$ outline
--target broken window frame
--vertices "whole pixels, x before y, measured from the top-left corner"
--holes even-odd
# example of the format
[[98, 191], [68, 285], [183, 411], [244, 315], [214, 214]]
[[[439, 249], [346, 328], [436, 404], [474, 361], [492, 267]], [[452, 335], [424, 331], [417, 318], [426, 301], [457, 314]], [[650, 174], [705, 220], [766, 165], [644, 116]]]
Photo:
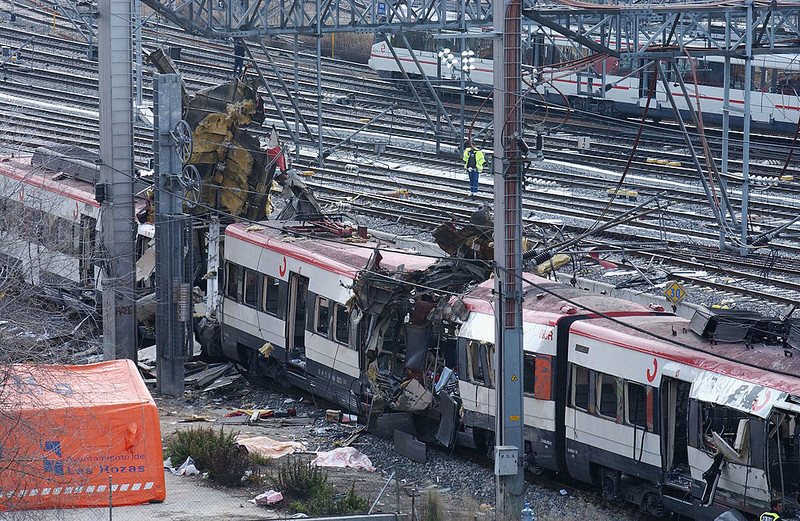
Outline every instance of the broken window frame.
[[[324, 297], [317, 295], [315, 299], [314, 314], [314, 333], [323, 337], [329, 338], [331, 329], [331, 300], [326, 297]], [[321, 315], [324, 311], [324, 317]]]
[[281, 288], [281, 283], [286, 284], [284, 281], [267, 275], [262, 278], [262, 289], [261, 308], [264, 312], [277, 317], [283, 318], [281, 311], [281, 297], [282, 293]]
[[[792, 410], [775, 409], [763, 423], [765, 439], [763, 444], [765, 448], [763, 467], [765, 468], [771, 488], [776, 491], [780, 491], [781, 497], [796, 497], [800, 491], [800, 414]], [[750, 426], [751, 454], [754, 460], [757, 454], [752, 450], [759, 441], [754, 439], [757, 432], [752, 420]], [[788, 419], [785, 430], [781, 427]]]
[[[596, 375], [596, 409], [597, 415], [603, 418], [617, 422], [619, 420], [620, 402], [620, 378], [607, 374], [598, 372]], [[613, 413], [609, 405], [611, 403], [606, 401], [613, 395]]]
[[239, 265], [232, 262], [227, 262], [225, 266], [225, 278], [224, 283], [225, 291], [224, 296], [237, 302], [239, 302]]
[[535, 397], [536, 383], [536, 357], [534, 353], [528, 353], [524, 353], [523, 372], [523, 394], [530, 397]]
[[[624, 416], [624, 424], [652, 431], [651, 421], [648, 421], [648, 410], [649, 404], [652, 394], [651, 387], [635, 382], [625, 381], [624, 386], [624, 405], [625, 409]], [[640, 390], [641, 392], [632, 393], [632, 389]], [[636, 415], [632, 413], [634, 409], [634, 404], [636, 407]], [[636, 393], [636, 400], [634, 401], [634, 395]]]
[[242, 300], [243, 304], [249, 307], [256, 308], [259, 302], [260, 278], [261, 280], [260, 274], [254, 270], [244, 267], [242, 275]]
[[334, 340], [339, 343], [346, 345], [348, 345], [349, 339], [349, 331], [350, 327], [349, 322], [349, 313], [344, 305], [335, 302], [334, 309], [333, 326]]
[[[712, 455], [721, 450], [715, 444], [712, 433], [716, 433], [727, 446], [722, 448], [722, 452], [734, 453], [728, 458], [731, 462], [765, 470], [769, 473], [768, 462], [764, 460], [769, 458], [767, 444], [769, 443], [765, 420], [738, 409], [710, 402], [692, 399], [689, 406], [696, 410], [694, 422], [690, 421], [690, 429], [694, 428], [697, 435], [694, 441], [690, 435], [689, 445], [701, 450], [707, 454]], [[722, 417], [713, 418], [712, 410], [727, 414]], [[716, 427], [720, 427], [719, 421], [723, 422], [722, 429], [715, 429], [714, 423], [717, 422]], [[736, 454], [740, 455], [742, 459], [736, 462]]]
[[[571, 374], [570, 403], [576, 409], [592, 413], [593, 411], [592, 403], [593, 394], [592, 390], [593, 372], [587, 368], [573, 363]], [[580, 405], [577, 400], [578, 398], [579, 372], [585, 372], [586, 378], [581, 380], [580, 385], [586, 385], [585, 395], [581, 390], [580, 401]]]
[[494, 388], [494, 344], [472, 339], [467, 339], [466, 344], [466, 356], [468, 368], [469, 381], [476, 384]]

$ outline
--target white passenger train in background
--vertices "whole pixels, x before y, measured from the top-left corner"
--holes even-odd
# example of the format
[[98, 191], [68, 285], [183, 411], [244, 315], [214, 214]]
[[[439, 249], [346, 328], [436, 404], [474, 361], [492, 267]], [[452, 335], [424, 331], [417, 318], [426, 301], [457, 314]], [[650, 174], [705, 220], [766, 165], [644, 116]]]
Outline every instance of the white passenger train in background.
[[[576, 479], [596, 484], [608, 500], [630, 501], [657, 517], [673, 511], [697, 519], [711, 519], [731, 507], [752, 516], [768, 508], [771, 498], [782, 497], [788, 505], [796, 505], [800, 459], [800, 360], [784, 355], [785, 330], [775, 334], [774, 321], [754, 322], [752, 329], [736, 327], [740, 338], [724, 338], [730, 332], [670, 313], [529, 276], [525, 297], [524, 318], [525, 465], [529, 470], [565, 472]], [[377, 246], [282, 234], [271, 222], [261, 226], [229, 225], [225, 237], [224, 298], [218, 314], [221, 325], [221, 345], [205, 342], [204, 348], [247, 364], [250, 369], [299, 386], [368, 418], [377, 390], [375, 372], [393, 373], [408, 388], [414, 380], [426, 389], [426, 410], [405, 409], [423, 417], [429, 439], [451, 444], [456, 436], [441, 436], [441, 423], [448, 423], [446, 401], [454, 400], [460, 413], [455, 425], [488, 450], [493, 444], [494, 408], [494, 325], [491, 281], [477, 286], [460, 299], [451, 298], [450, 310], [466, 305], [466, 314], [451, 313], [436, 338], [413, 336], [411, 325], [418, 321], [421, 296], [413, 291], [390, 297], [408, 306], [386, 328], [370, 328], [373, 319], [363, 304], [379, 306], [390, 300], [369, 289], [374, 300], [359, 300], [353, 289], [362, 277], [381, 271], [386, 281], [434, 266], [434, 259]], [[423, 338], [427, 351], [423, 372], [410, 368], [416, 342]], [[452, 377], [459, 383], [447, 391], [444, 383]], [[435, 316], [430, 305], [422, 316]], [[383, 259], [375, 265], [377, 251]], [[380, 334], [380, 346], [372, 342]]]
[[[603, 56], [592, 57], [591, 52], [584, 48], [580, 50], [562, 36], [533, 28], [529, 31], [523, 55], [523, 88], [528, 89], [533, 83], [537, 84], [528, 97], [532, 105], [541, 101], [561, 105], [568, 103], [573, 110], [612, 116], [640, 116], [647, 101], [652, 75], [652, 67], [643, 68], [643, 63]], [[796, 55], [760, 55], [753, 58], [753, 84], [751, 92], [751, 115], [753, 126], [785, 132], [793, 132], [800, 117], [800, 58]], [[400, 36], [392, 37], [392, 46], [409, 77], [419, 79], [424, 74], [436, 85], [456, 91], [460, 88], [462, 60], [458, 41], [434, 36], [430, 33], [410, 32], [405, 35], [422, 70], [422, 75]], [[697, 75], [698, 91], [696, 96], [691, 66], [687, 56], [677, 58], [677, 70], [665, 66], [672, 95], [684, 118], [688, 118], [687, 101], [677, 80], [676, 73], [682, 76], [695, 111], [698, 96], [704, 121], [718, 123], [722, 121], [724, 94], [724, 59], [717, 56], [691, 58]], [[466, 38], [464, 45], [473, 68], [465, 76], [466, 84], [488, 93], [493, 83], [493, 71], [491, 38]], [[744, 110], [744, 60], [731, 58], [730, 92], [731, 120], [733, 125], [741, 126]], [[385, 41], [377, 40], [372, 47], [368, 65], [382, 77], [395, 79], [401, 87], [403, 83], [400, 69]], [[664, 86], [659, 78], [647, 113], [650, 119], [675, 118]], [[454, 67], [446, 66], [446, 54], [453, 54]]]

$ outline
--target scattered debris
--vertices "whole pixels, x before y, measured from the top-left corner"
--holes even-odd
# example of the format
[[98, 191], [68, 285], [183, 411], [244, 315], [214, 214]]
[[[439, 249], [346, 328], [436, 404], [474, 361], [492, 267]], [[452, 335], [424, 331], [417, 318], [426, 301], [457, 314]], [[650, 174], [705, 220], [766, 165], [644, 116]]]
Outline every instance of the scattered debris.
[[178, 421], [181, 423], [198, 422], [216, 422], [215, 418], [209, 416], [205, 416], [193, 414], [193, 415]]
[[238, 435], [233, 439], [238, 446], [243, 446], [251, 453], [255, 453], [267, 458], [279, 458], [297, 452], [305, 452], [307, 449], [303, 443], [291, 441], [279, 441], [265, 436], [249, 437], [245, 435]]
[[223, 364], [215, 364], [210, 366], [206, 369], [185, 378], [185, 385], [188, 387], [205, 388], [205, 387], [224, 375], [229, 370], [235, 365], [231, 362]]
[[346, 467], [365, 470], [372, 472], [376, 470], [369, 458], [364, 454], [352, 447], [342, 447], [325, 452], [319, 452], [316, 458], [312, 460], [311, 465], [322, 467], [338, 467], [342, 468]]
[[350, 436], [344, 440], [335, 442], [333, 444], [341, 447], [347, 447], [353, 443], [366, 429], [366, 426], [361, 426]]
[[276, 504], [284, 500], [281, 492], [273, 490], [270, 490], [256, 496], [254, 499], [249, 500], [249, 502], [253, 503], [257, 506], [268, 506]]
[[200, 474], [194, 463], [194, 460], [189, 456], [183, 464], [177, 469], [172, 468], [171, 464], [171, 460], [168, 458], [164, 463], [165, 468], [169, 469], [172, 474], [177, 475], [196, 475]]

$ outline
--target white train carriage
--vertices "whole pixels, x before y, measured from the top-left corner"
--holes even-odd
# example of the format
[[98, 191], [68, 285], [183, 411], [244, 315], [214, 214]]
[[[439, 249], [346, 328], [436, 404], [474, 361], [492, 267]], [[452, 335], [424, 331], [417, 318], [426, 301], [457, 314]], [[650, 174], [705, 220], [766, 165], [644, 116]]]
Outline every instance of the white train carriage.
[[[359, 350], [364, 340], [357, 338], [360, 331], [358, 322], [349, 318], [348, 302], [353, 295], [352, 286], [359, 272], [367, 267], [376, 250], [377, 243], [350, 243], [322, 238], [288, 235], [267, 223], [257, 226], [231, 224], [225, 230], [222, 310], [220, 314], [222, 355], [244, 363], [253, 372], [306, 389], [349, 410], [358, 410], [362, 371], [367, 364]], [[379, 266], [390, 271], [402, 269], [411, 271], [428, 268], [435, 259], [381, 246]]]
[[[529, 290], [526, 294], [523, 310], [524, 366], [523, 372], [526, 469], [536, 472], [546, 469], [564, 470], [564, 434], [566, 391], [560, 384], [564, 382], [567, 369], [564, 355], [569, 324], [586, 316], [575, 312], [574, 305], [550, 294]], [[472, 428], [477, 444], [490, 450], [493, 440], [495, 397], [493, 386], [494, 372], [494, 315], [491, 307], [493, 284], [491, 280], [474, 289], [464, 300], [471, 313], [459, 330], [459, 390], [464, 409], [464, 425]], [[613, 316], [628, 314], [653, 315], [653, 310], [624, 300], [612, 299], [530, 276], [542, 286], [572, 301]]]
[[[647, 71], [640, 70], [641, 64], [630, 60], [598, 57], [595, 61], [587, 57], [592, 53], [577, 47], [560, 35], [546, 31], [532, 34], [524, 54], [524, 80], [530, 85], [533, 78], [533, 66], [542, 67], [536, 71], [545, 82], [537, 86], [529, 95], [532, 103], [543, 99], [551, 103], [563, 105], [566, 97], [572, 109], [606, 115], [641, 115], [647, 100], [652, 75], [650, 67]], [[754, 126], [788, 132], [794, 131], [800, 115], [800, 62], [795, 55], [756, 55], [753, 60], [753, 77], [750, 114]], [[406, 33], [424, 75], [438, 86], [460, 92], [463, 58], [470, 70], [463, 76], [466, 83], [488, 92], [493, 83], [493, 68], [491, 38], [466, 38], [464, 57], [456, 49], [457, 43], [425, 33]], [[718, 123], [722, 121], [724, 94], [723, 57], [692, 58], [699, 88], [695, 94], [694, 78], [688, 57], [681, 56], [676, 59], [678, 71], [667, 68], [670, 91], [684, 118], [689, 118], [688, 103], [696, 110], [698, 98], [704, 121]], [[729, 88], [732, 124], [741, 126], [744, 110], [744, 61], [733, 57]], [[402, 79], [399, 66], [385, 41], [375, 41], [368, 63], [382, 77]], [[658, 79], [648, 112], [650, 119], [674, 118], [663, 82]], [[421, 77], [420, 70], [401, 39], [395, 36], [393, 47], [404, 69], [412, 79]], [[691, 98], [686, 101], [675, 74], [680, 74]], [[447, 55], [452, 54], [453, 66], [448, 66]], [[583, 65], [569, 65], [578, 58]]]
[[[606, 498], [632, 502], [656, 516], [671, 511], [699, 519], [712, 519], [731, 507], [749, 515], [762, 513], [777, 496], [796, 507], [800, 465], [800, 364], [779, 346], [757, 343], [764, 329], [743, 341], [714, 342], [692, 331], [698, 327], [686, 319], [622, 301], [538, 280], [538, 289], [529, 289], [525, 304], [525, 350], [524, 387], [526, 466], [532, 470], [549, 469], [568, 472], [572, 477], [597, 484]], [[459, 374], [465, 424], [489, 442], [494, 423], [494, 392], [491, 379], [494, 332], [491, 310], [480, 298], [491, 298], [486, 284], [464, 300], [472, 312], [459, 331]]]
[[100, 205], [94, 199], [94, 187], [77, 179], [60, 179], [58, 173], [31, 166], [31, 155], [0, 159], [0, 204], [2, 208], [2, 250], [4, 265], [23, 276], [25, 281], [32, 284], [62, 284], [94, 288], [97, 275], [92, 259]]
[[[32, 156], [0, 157], [0, 265], [9, 276], [17, 276], [26, 283], [43, 288], [51, 296], [85, 311], [99, 304], [102, 284], [101, 267], [96, 254], [100, 235], [100, 205], [95, 199], [95, 188], [93, 183], [74, 175], [47, 168], [40, 163], [48, 161], [40, 152]], [[154, 234], [152, 223], [139, 224], [137, 251], [141, 254]], [[148, 203], [140, 198], [137, 202], [137, 211], [143, 211]]]

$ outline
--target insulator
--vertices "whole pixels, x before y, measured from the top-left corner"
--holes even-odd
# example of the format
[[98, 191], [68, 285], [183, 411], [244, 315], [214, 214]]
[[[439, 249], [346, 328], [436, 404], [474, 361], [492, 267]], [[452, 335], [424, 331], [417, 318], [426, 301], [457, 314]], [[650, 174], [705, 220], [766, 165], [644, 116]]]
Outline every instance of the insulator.
[[348, 164], [344, 167], [346, 172], [355, 174], [359, 172], [359, 166], [354, 164]]

